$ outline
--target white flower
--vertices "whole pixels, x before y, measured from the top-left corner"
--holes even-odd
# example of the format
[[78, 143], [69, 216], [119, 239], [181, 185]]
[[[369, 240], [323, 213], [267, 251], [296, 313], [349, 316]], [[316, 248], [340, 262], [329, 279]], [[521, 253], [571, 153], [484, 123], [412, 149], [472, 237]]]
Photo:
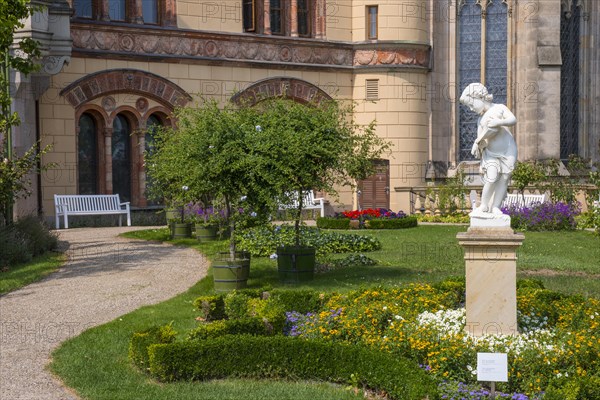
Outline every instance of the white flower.
[[256, 125], [255, 129], [259, 132], [262, 131], [262, 127], [260, 125]]
[[387, 310], [387, 306], [383, 306], [383, 309], [384, 311]]
[[257, 215], [257, 213], [256, 212], [252, 212], [249, 214], [253, 217], [256, 217]]
[[247, 198], [247, 196], [242, 196], [240, 199], [240, 201], [245, 201]]
[[185, 191], [189, 190], [189, 187], [185, 185], [183, 187], [182, 185], [182, 190]]
[[403, 320], [403, 319], [400, 315], [396, 315], [393, 317], [397, 320]]
[[274, 260], [278, 258], [277, 254], [275, 253], [274, 253], [270, 255], [269, 258]]

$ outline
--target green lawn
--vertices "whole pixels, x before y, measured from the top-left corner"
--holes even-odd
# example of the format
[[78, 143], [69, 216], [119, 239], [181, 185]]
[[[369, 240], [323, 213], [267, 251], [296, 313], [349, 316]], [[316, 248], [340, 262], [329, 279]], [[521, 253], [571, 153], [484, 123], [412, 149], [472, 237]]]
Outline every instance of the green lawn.
[[65, 259], [64, 255], [53, 252], [49, 252], [41, 256], [36, 257], [30, 262], [13, 266], [6, 270], [0, 272], [0, 294], [4, 294], [16, 290], [34, 282], [41, 280], [42, 278], [55, 271], [64, 263]]
[[[209, 275], [184, 294], [157, 305], [144, 307], [102, 326], [91, 329], [67, 342], [54, 352], [50, 368], [86, 399], [235, 399], [351, 399], [362, 398], [346, 388], [319, 383], [276, 381], [261, 382], [243, 380], [166, 384], [158, 384], [134, 368], [127, 358], [128, 343], [132, 333], [156, 324], [165, 324], [171, 322], [177, 331], [184, 332], [194, 326], [197, 314], [192, 305], [194, 298], [212, 291], [212, 279]], [[462, 254], [455, 237], [458, 232], [465, 231], [467, 227], [455, 226], [422, 226], [412, 229], [393, 231], [359, 231], [360, 234], [375, 235], [382, 241], [383, 250], [367, 254], [380, 262], [378, 266], [351, 268], [320, 274], [307, 287], [325, 291], [345, 291], [372, 285], [398, 285], [410, 282], [435, 282], [450, 276], [462, 275], [464, 268]], [[541, 279], [551, 289], [600, 297], [600, 285], [596, 276], [600, 273], [600, 239], [587, 232], [550, 233], [527, 232], [524, 245], [519, 251], [519, 272], [521, 276], [537, 271], [535, 277]], [[253, 258], [249, 286], [258, 287], [268, 284], [274, 287], [280, 286], [277, 280], [275, 262], [266, 258]], [[177, 241], [178, 244], [193, 246], [209, 257], [226, 248], [226, 242], [200, 244], [190, 239]], [[168, 236], [165, 229], [130, 233], [126, 236], [154, 240], [166, 240]]]

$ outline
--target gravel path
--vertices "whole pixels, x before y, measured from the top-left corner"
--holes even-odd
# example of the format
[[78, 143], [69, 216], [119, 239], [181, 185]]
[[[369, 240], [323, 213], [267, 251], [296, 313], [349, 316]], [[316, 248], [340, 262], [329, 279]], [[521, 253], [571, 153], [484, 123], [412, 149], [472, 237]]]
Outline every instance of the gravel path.
[[60, 231], [61, 246], [68, 256], [68, 261], [63, 268], [39, 282], [0, 297], [0, 400], [49, 400], [78, 399], [75, 395], [59, 383], [45, 368], [50, 360], [50, 354], [62, 342], [81, 333], [88, 328], [105, 323], [144, 305], [158, 303], [186, 290], [206, 275], [208, 261], [191, 249], [156, 243], [118, 238], [118, 234], [129, 230], [144, 229], [148, 227], [130, 228], [85, 228]]

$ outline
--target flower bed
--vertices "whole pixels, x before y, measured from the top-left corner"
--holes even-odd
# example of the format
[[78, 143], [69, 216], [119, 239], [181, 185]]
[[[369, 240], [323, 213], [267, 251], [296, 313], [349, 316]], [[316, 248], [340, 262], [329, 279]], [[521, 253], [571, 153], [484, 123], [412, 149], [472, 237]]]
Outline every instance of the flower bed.
[[294, 336], [364, 344], [416, 360], [436, 378], [475, 385], [476, 352], [507, 352], [509, 360], [509, 383], [499, 385], [499, 389], [509, 393], [520, 392], [522, 400], [537, 395], [558, 380], [569, 376], [573, 381], [600, 371], [600, 300], [563, 295], [538, 288], [521, 288], [518, 292], [518, 317], [521, 334], [517, 336], [485, 336], [478, 339], [465, 333], [465, 311], [460, 304], [460, 290], [424, 285], [413, 285], [404, 289], [370, 289], [343, 295], [333, 296], [319, 311], [307, 314], [289, 313], [287, 331]]
[[568, 204], [560, 202], [554, 203], [547, 202], [535, 205], [531, 207], [522, 207], [514, 206], [502, 208], [502, 212], [511, 217], [511, 226], [515, 229], [534, 231], [565, 230], [573, 230], [577, 228], [577, 224], [575, 217], [580, 214], [581, 210], [578, 204]]
[[[338, 213], [333, 217], [317, 218], [317, 226], [324, 229], [349, 229], [352, 227], [356, 228], [381, 229], [402, 229], [417, 226], [418, 222], [416, 217], [406, 215], [403, 211], [395, 212], [382, 208], [368, 208], [370, 209], [347, 211]], [[358, 223], [360, 220], [360, 226]]]

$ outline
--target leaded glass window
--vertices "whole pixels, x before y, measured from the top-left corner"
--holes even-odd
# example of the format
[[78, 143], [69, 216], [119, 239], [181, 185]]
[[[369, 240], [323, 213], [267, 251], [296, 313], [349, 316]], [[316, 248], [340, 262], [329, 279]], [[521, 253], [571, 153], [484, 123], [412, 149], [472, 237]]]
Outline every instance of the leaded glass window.
[[142, 14], [144, 23], [153, 24], [158, 24], [158, 0], [142, 0]]
[[[494, 96], [494, 102], [507, 104], [508, 68], [508, 6], [505, 0], [459, 0], [459, 49], [458, 53], [459, 83], [459, 93], [471, 83], [482, 82]], [[474, 158], [471, 154], [471, 148], [477, 136], [477, 124], [478, 116], [471, 111], [465, 106], [459, 103], [459, 160], [473, 160]], [[484, 52], [486, 59], [481, 59]]]
[[[466, 0], [460, 11], [459, 18], [459, 91], [462, 91], [470, 83], [481, 81], [481, 26], [482, 22], [481, 13], [481, 7], [477, 4], [475, 0]], [[472, 145], [477, 136], [477, 122], [478, 116], [469, 110], [465, 105], [459, 104], [459, 160], [469, 160], [473, 159], [471, 152]]]
[[272, 34], [284, 34], [283, 27], [283, 0], [270, 0], [270, 26]]
[[115, 21], [125, 21], [126, 17], [126, 4], [125, 0], [108, 0], [109, 10], [109, 14], [110, 20]]
[[561, 159], [568, 159], [569, 154], [578, 154], [579, 118], [579, 95], [580, 53], [580, 26], [581, 10], [577, 3], [573, 0], [570, 11], [563, 7], [561, 18], [561, 39], [560, 43], [562, 60], [561, 73], [560, 121], [560, 155]]
[[309, 36], [310, 32], [309, 0], [297, 0], [297, 12], [298, 32], [299, 36]]
[[78, 190], [79, 194], [97, 194], [98, 161], [97, 142], [97, 127], [94, 118], [90, 115], [84, 112], [79, 119], [78, 146]]
[[92, 7], [92, 0], [74, 0], [73, 3], [74, 13], [76, 17], [85, 18], [92, 18], [93, 14]]
[[499, 103], [506, 104], [507, 100], [507, 45], [507, 31], [508, 27], [507, 10], [506, 4], [499, 0], [495, 0], [487, 5], [486, 24], [486, 36], [485, 40], [486, 48], [486, 58], [485, 62], [486, 74], [486, 85], [489, 91], [494, 97], [494, 102]]
[[113, 122], [112, 149], [112, 173], [113, 193], [120, 195], [120, 201], [130, 201], [131, 197], [131, 142], [130, 137], [131, 131], [129, 122], [122, 114], [116, 116]]

